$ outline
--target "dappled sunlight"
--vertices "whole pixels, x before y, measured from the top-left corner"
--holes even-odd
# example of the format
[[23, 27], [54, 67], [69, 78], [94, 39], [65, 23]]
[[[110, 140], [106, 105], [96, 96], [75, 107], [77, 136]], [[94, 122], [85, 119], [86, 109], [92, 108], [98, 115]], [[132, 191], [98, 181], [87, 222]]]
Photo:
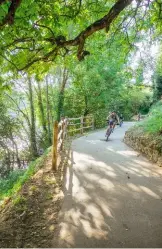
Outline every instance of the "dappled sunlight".
[[90, 180], [92, 180], [94, 182], [98, 182], [100, 178], [100, 175], [98, 175], [92, 172], [93, 173], [87, 173], [84, 175], [85, 179]]
[[[112, 171], [110, 172], [115, 174], [113, 167], [108, 165], [108, 164], [105, 163], [101, 161], [97, 161], [97, 165], [101, 166], [100, 167], [99, 169], [104, 171], [106, 173], [108, 171]], [[95, 161], [94, 160], [94, 162], [95, 162]]]
[[75, 233], [76, 227], [72, 225], [70, 227], [70, 231], [69, 229], [69, 225], [68, 223], [65, 223], [61, 224], [61, 226], [60, 239], [63, 239], [67, 243], [71, 245], [74, 245], [74, 241], [75, 242], [73, 234]]
[[100, 209], [98, 207], [95, 203], [90, 203], [89, 206], [88, 204], [84, 213], [85, 214], [89, 216], [89, 218], [91, 218], [94, 222], [95, 224], [95, 219], [102, 220], [103, 220], [103, 216]]
[[[127, 186], [133, 191], [135, 192], [132, 192], [132, 195], [136, 194], [136, 192], [141, 193], [143, 192], [151, 197], [155, 198], [156, 199], [161, 199], [161, 197], [157, 194], [151, 190], [151, 189], [144, 186], [138, 186], [132, 183], [127, 183]], [[143, 200], [146, 199], [146, 197], [145, 199], [143, 195]], [[135, 195], [136, 197], [138, 196], [136, 195]], [[140, 197], [139, 194], [138, 197]]]
[[[110, 217], [113, 218], [112, 212], [111, 211], [109, 207], [108, 208], [108, 203], [105, 201], [98, 200], [100, 201], [101, 211], [102, 209], [103, 213], [105, 213], [105, 215]], [[109, 228], [111, 231], [110, 227]]]
[[[111, 144], [101, 143], [95, 147], [88, 149], [85, 144], [80, 144], [80, 139], [77, 146], [77, 141], [76, 139], [73, 155], [73, 167], [69, 167], [67, 174], [68, 179], [66, 183], [67, 192], [65, 198], [65, 202], [62, 209], [59, 238], [60, 238], [60, 247], [87, 247], [89, 244], [93, 247], [111, 247], [112, 240], [116, 242], [115, 247], [124, 247], [123, 237], [131, 239], [134, 233], [136, 237], [138, 246], [138, 240], [142, 240], [142, 233], [146, 230], [150, 239], [153, 232], [152, 218], [154, 214], [155, 203], [153, 201], [161, 199], [162, 193], [162, 188], [159, 187], [161, 183], [160, 174], [154, 174], [154, 172], [161, 172], [140, 156], [140, 158], [136, 158], [138, 153], [126, 148], [126, 146], [121, 144], [116, 146]], [[160, 215], [162, 206], [161, 200], [156, 207], [156, 215]]]
[[145, 171], [145, 167], [142, 172], [140, 169], [133, 167], [131, 167], [130, 170], [130, 172], [138, 175], [139, 176], [141, 176], [150, 177], [150, 173], [146, 170]]
[[[77, 164], [80, 165], [80, 164], [83, 165], [83, 166], [79, 168], [79, 171], [83, 171], [84, 172], [86, 168], [86, 175], [88, 175], [87, 170], [87, 169], [91, 169], [90, 175], [94, 174], [92, 173], [93, 169], [97, 169], [101, 171], [103, 171], [103, 173], [107, 175], [112, 177], [116, 177], [116, 175], [112, 166], [110, 166], [104, 162], [102, 161], [96, 161], [94, 157], [89, 156], [86, 154], [80, 153], [75, 152], [74, 155], [76, 158], [77, 156]], [[79, 153], [79, 157], [78, 156]]]
[[125, 165], [124, 164], [114, 163], [114, 166], [118, 167], [118, 169], [119, 169], [125, 173], [125, 174], [129, 172], [130, 173], [138, 175], [137, 173], [140, 171], [138, 169], [136, 172], [132, 171], [131, 167], [131, 163], [129, 168], [125, 167]]
[[106, 148], [108, 151], [116, 153], [126, 157], [135, 156], [139, 155], [138, 154], [138, 153], [132, 150], [125, 150], [119, 151], [121, 150], [115, 150], [114, 148], [110, 147], [106, 147]]
[[103, 231], [101, 228], [101, 221], [99, 220], [95, 220], [95, 226], [97, 222], [98, 224], [97, 223], [98, 228], [96, 227], [97, 228], [93, 228], [88, 220], [81, 219], [81, 223], [83, 227], [83, 230], [87, 237], [89, 238], [94, 237], [96, 239], [107, 239], [108, 231]]
[[141, 191], [140, 187], [135, 185], [136, 184], [131, 183], [127, 183], [127, 186], [133, 191], [137, 192], [141, 192]]
[[84, 192], [82, 188], [80, 191], [83, 198], [84, 195], [84, 199], [80, 200], [80, 194], [74, 198], [75, 202], [75, 207], [72, 208], [64, 214], [64, 222], [61, 223], [61, 227], [60, 238], [65, 241], [72, 246], [76, 245], [75, 244], [75, 239], [76, 233], [79, 233], [81, 238], [82, 238], [83, 234], [88, 238], [92, 238], [102, 240], [107, 240], [108, 238], [108, 233], [111, 229], [110, 227], [105, 221], [104, 215], [109, 216], [112, 220], [113, 218], [111, 212], [112, 211], [108, 208], [107, 203], [100, 200], [100, 203], [94, 201], [93, 196], [93, 195], [87, 199], [88, 194]]
[[107, 179], [101, 178], [103, 179], [100, 179], [98, 183], [99, 187], [104, 189], [106, 192], [106, 190], [109, 191], [115, 187], [113, 183], [111, 183], [113, 182]]
[[133, 156], [137, 156], [137, 152], [130, 150], [126, 150], [122, 151], [117, 151], [115, 152], [121, 155], [127, 156], [128, 157]]
[[[141, 166], [148, 167], [149, 161], [148, 162], [145, 158], [146, 161], [145, 162], [143, 158], [139, 159], [135, 159], [133, 160], [136, 164], [140, 164]], [[147, 169], [148, 173], [150, 170], [145, 168], [145, 172]]]
[[80, 187], [80, 188], [76, 190], [73, 194], [75, 194], [79, 196], [79, 200], [78, 201], [78, 197], [73, 197], [76, 199], [74, 200], [79, 202], [86, 201], [90, 201], [91, 199], [87, 192], [85, 191], [84, 187]]
[[104, 173], [106, 174], [104, 175], [111, 177], [112, 178], [116, 178], [117, 175], [113, 172], [112, 171], [108, 171]]
[[69, 223], [77, 227], [78, 225], [79, 227], [80, 219], [81, 214], [79, 209], [76, 209], [75, 207], [71, 209], [69, 213], [68, 220]]
[[[66, 184], [65, 185], [66, 189], [70, 189], [70, 185], [72, 184], [71, 181], [71, 179], [72, 181], [71, 176], [73, 172], [73, 169], [71, 167], [67, 167], [66, 176]], [[73, 179], [74, 177], [73, 181], [76, 187], [77, 188], [78, 188], [80, 184], [77, 178], [77, 176], [76, 178], [74, 174]]]
[[117, 152], [111, 147], [110, 146], [106, 147], [107, 150], [113, 152]]
[[144, 186], [140, 186], [141, 189], [147, 194], [152, 197], [156, 199], [160, 199], [160, 196], [155, 193], [150, 189]]
[[[96, 145], [97, 141], [97, 140], [85, 140], [86, 142], [91, 144], [92, 145]], [[98, 142], [99, 142], [100, 141], [98, 141]]]
[[126, 174], [130, 174], [137, 177], [138, 175], [138, 177], [142, 177], [144, 176], [148, 178], [150, 177], [150, 171], [145, 168], [144, 166], [141, 171], [141, 166], [137, 164], [133, 163], [133, 162], [132, 160], [129, 164], [129, 168], [124, 166], [124, 162], [123, 164], [115, 163], [113, 164], [116, 166]]
[[[85, 160], [93, 160], [94, 158], [90, 155], [84, 153], [76, 152], [76, 150], [74, 153], [74, 157], [77, 158], [77, 162], [80, 160], [82, 160], [83, 156]], [[75, 159], [74, 162], [75, 164]]]

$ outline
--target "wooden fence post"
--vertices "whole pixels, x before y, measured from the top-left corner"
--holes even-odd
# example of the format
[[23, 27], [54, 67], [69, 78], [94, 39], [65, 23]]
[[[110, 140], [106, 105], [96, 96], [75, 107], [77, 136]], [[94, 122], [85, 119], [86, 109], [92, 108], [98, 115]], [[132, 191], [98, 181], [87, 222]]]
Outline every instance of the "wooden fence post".
[[84, 119], [82, 115], [80, 119], [81, 121], [81, 134], [85, 133], [84, 132], [84, 128], [83, 130], [84, 123], [83, 125]]
[[66, 139], [68, 134], [68, 120], [69, 119], [65, 118], [65, 124], [64, 129], [65, 127], [65, 132], [64, 139]]
[[53, 133], [53, 142], [52, 157], [52, 170], [55, 171], [57, 170], [57, 152], [58, 136], [58, 121], [56, 121], [54, 122]]

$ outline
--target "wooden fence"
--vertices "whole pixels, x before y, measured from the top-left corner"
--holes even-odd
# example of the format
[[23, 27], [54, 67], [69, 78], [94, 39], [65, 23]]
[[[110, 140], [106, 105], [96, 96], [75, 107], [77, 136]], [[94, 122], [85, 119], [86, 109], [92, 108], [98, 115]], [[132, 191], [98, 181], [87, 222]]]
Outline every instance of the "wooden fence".
[[53, 133], [53, 139], [52, 158], [52, 170], [56, 171], [61, 161], [61, 152], [63, 149], [65, 139], [68, 137], [74, 136], [74, 135], [79, 133], [82, 134], [86, 131], [84, 130], [93, 129], [94, 129], [94, 118], [92, 115], [88, 115], [90, 116], [75, 118], [62, 118], [62, 119], [59, 123], [56, 121], [54, 122]]

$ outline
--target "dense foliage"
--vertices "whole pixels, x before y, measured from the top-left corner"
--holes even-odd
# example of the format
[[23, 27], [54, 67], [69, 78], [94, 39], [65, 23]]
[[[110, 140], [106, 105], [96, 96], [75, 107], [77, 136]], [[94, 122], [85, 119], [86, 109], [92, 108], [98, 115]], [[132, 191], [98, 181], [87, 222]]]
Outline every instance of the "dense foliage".
[[[34, 71], [36, 66], [47, 68], [43, 69], [47, 71], [52, 61], [56, 61], [57, 56], [68, 56], [76, 53], [77, 57], [80, 61], [84, 59], [86, 55], [93, 54], [93, 47], [89, 38], [95, 33], [103, 29], [110, 34], [110, 40], [113, 41], [116, 34], [121, 34], [121, 46], [125, 43], [129, 44], [131, 50], [134, 46], [134, 42], [138, 41], [144, 34], [144, 32], [149, 32], [154, 37], [158, 36], [161, 31], [161, 3], [157, 1], [153, 1], [145, 0], [141, 1], [125, 0], [118, 0], [115, 2], [112, 0], [105, 2], [104, 0], [98, 1], [87, 1], [75, 0], [67, 1], [15, 0], [4, 0], [0, 2], [0, 23], [1, 29], [0, 38], [0, 54], [4, 72], [8, 71], [8, 64], [10, 69], [25, 70], [30, 68], [30, 72]], [[102, 38], [105, 40], [106, 36]]]
[[149, 115], [144, 121], [139, 124], [139, 126], [143, 128], [144, 131], [150, 134], [157, 135], [162, 135], [162, 101], [160, 101], [153, 105], [150, 110]]
[[31, 176], [33, 176], [34, 173], [44, 165], [44, 161], [46, 157], [49, 152], [49, 149], [45, 151], [44, 155], [40, 157], [36, 160], [33, 162], [32, 162], [29, 164], [27, 169], [20, 169], [12, 171], [8, 174], [7, 178], [1, 178], [0, 176], [0, 200], [6, 198], [10, 198], [12, 195], [17, 194], [17, 193], [21, 188], [24, 183], [29, 180]]

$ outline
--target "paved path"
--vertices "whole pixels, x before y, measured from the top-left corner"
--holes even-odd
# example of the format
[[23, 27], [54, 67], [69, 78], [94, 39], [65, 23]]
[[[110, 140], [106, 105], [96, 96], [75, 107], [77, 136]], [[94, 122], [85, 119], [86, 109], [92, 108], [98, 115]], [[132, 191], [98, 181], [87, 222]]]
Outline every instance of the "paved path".
[[94, 247], [152, 247], [162, 247], [162, 168], [152, 164], [145, 158], [124, 144], [122, 141], [125, 131], [133, 124], [126, 122], [122, 128], [117, 127], [108, 142], [104, 142], [104, 130], [92, 133], [88, 135], [75, 140], [72, 146], [72, 166], [68, 168], [66, 184], [65, 198], [60, 215], [59, 229], [57, 238], [58, 242], [57, 247]]

